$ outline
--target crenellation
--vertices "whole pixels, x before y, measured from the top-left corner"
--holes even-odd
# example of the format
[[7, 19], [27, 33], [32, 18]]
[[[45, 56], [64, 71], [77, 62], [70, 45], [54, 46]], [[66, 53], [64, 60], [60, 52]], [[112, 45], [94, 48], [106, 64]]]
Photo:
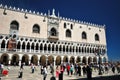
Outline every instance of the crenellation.
[[31, 9], [30, 11], [29, 9], [29, 13], [32, 13]]
[[1, 9], [3, 6], [1, 3], [0, 5]]
[[13, 7], [13, 10], [16, 11], [16, 7]]
[[8, 8], [6, 4], [4, 7], [6, 10]]
[[43, 16], [43, 13], [39, 14], [42, 16]]
[[25, 12], [26, 13], [29, 11], [26, 9]]
[[37, 12], [37, 15], [39, 15], [39, 12]]
[[33, 14], [36, 14], [35, 10], [34, 12], [33, 10]]
[[17, 8], [17, 11], [20, 11], [20, 8]]
[[21, 12], [24, 12], [24, 9], [22, 7]]

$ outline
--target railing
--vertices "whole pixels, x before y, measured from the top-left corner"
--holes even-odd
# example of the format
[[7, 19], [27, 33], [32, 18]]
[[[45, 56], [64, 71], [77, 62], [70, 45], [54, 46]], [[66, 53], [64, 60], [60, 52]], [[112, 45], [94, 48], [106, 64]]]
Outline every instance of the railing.
[[55, 51], [41, 50], [36, 50], [30, 49], [32, 50], [28, 49], [22, 49], [8, 50], [7, 48], [5, 49], [6, 48], [1, 48], [1, 51], [0, 52], [14, 52], [27, 53], [34, 53], [32, 54], [36, 53], [40, 54], [38, 53], [45, 54], [49, 54], [47, 53], [52, 54], [57, 54], [61, 55], [59, 54], [68, 55], [73, 55], [86, 56], [94, 56], [94, 53], [88, 53], [76, 52], [72, 52], [68, 51], [68, 52], [59, 51]]

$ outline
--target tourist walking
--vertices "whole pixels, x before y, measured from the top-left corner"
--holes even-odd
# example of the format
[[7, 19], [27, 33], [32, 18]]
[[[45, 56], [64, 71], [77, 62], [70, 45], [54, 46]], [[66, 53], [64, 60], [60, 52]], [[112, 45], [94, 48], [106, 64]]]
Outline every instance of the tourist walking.
[[92, 70], [90, 66], [88, 65], [87, 64], [86, 70], [87, 74], [87, 78], [88, 80], [92, 80]]
[[63, 76], [64, 68], [61, 64], [60, 68], [59, 79], [59, 80], [63, 80]]
[[70, 69], [70, 65], [68, 63], [66, 67], [67, 69], [67, 73], [69, 76]]
[[58, 65], [56, 68], [56, 80], [59, 80], [59, 76], [60, 72], [59, 67]]
[[47, 74], [47, 69], [45, 65], [43, 68], [43, 80], [46, 80]]
[[34, 73], [35, 69], [35, 67], [33, 63], [31, 66], [32, 73]]
[[71, 76], [73, 75], [73, 69], [74, 69], [72, 64], [70, 68]]
[[83, 76], [87, 75], [86, 74], [86, 69], [85, 64], [82, 69], [83, 71]]
[[81, 76], [81, 67], [82, 66], [78, 65], [78, 72], [76, 72], [80, 75], [78, 76]]

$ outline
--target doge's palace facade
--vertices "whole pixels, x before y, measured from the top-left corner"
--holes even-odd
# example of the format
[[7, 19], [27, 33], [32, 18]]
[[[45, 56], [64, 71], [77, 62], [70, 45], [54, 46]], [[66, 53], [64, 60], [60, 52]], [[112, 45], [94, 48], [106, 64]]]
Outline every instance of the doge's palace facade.
[[24, 62], [27, 66], [31, 63], [38, 64], [48, 64], [53, 63], [56, 65], [63, 63], [61, 62], [80, 63], [88, 64], [91, 63], [98, 63], [99, 59], [98, 60], [98, 56], [94, 55], [96, 54], [96, 50], [99, 49], [99, 52], [104, 54], [100, 59], [102, 63], [106, 62], [108, 61], [107, 52], [107, 48], [105, 30], [105, 26], [103, 25], [98, 25], [86, 22], [75, 20], [68, 18], [66, 18], [59, 16], [59, 12], [56, 16], [54, 8], [51, 13], [49, 10], [47, 15], [45, 12], [45, 14], [29, 10], [13, 7], [3, 6], [1, 3], [0, 8], [0, 62], [6, 65], [9, 64], [13, 65], [15, 62], [17, 65]]

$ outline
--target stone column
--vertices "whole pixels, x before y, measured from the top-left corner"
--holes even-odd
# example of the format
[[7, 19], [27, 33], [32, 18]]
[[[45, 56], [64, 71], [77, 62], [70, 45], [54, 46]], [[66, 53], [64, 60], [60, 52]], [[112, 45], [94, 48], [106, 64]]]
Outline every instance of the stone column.
[[9, 59], [8, 62], [9, 66], [11, 63], [11, 59]]
[[20, 47], [20, 52], [22, 52], [22, 44]]
[[39, 64], [39, 59], [38, 61], [38, 66]]
[[5, 44], [5, 51], [7, 51], [7, 44]]
[[54, 58], [54, 67], [55, 65], [56, 60]]
[[31, 64], [31, 60], [29, 60], [29, 66]]
[[63, 58], [61, 56], [61, 63], [63, 63]]
[[19, 67], [21, 64], [21, 60], [19, 60]]
[[76, 56], [76, 47], [74, 47], [74, 53]]

